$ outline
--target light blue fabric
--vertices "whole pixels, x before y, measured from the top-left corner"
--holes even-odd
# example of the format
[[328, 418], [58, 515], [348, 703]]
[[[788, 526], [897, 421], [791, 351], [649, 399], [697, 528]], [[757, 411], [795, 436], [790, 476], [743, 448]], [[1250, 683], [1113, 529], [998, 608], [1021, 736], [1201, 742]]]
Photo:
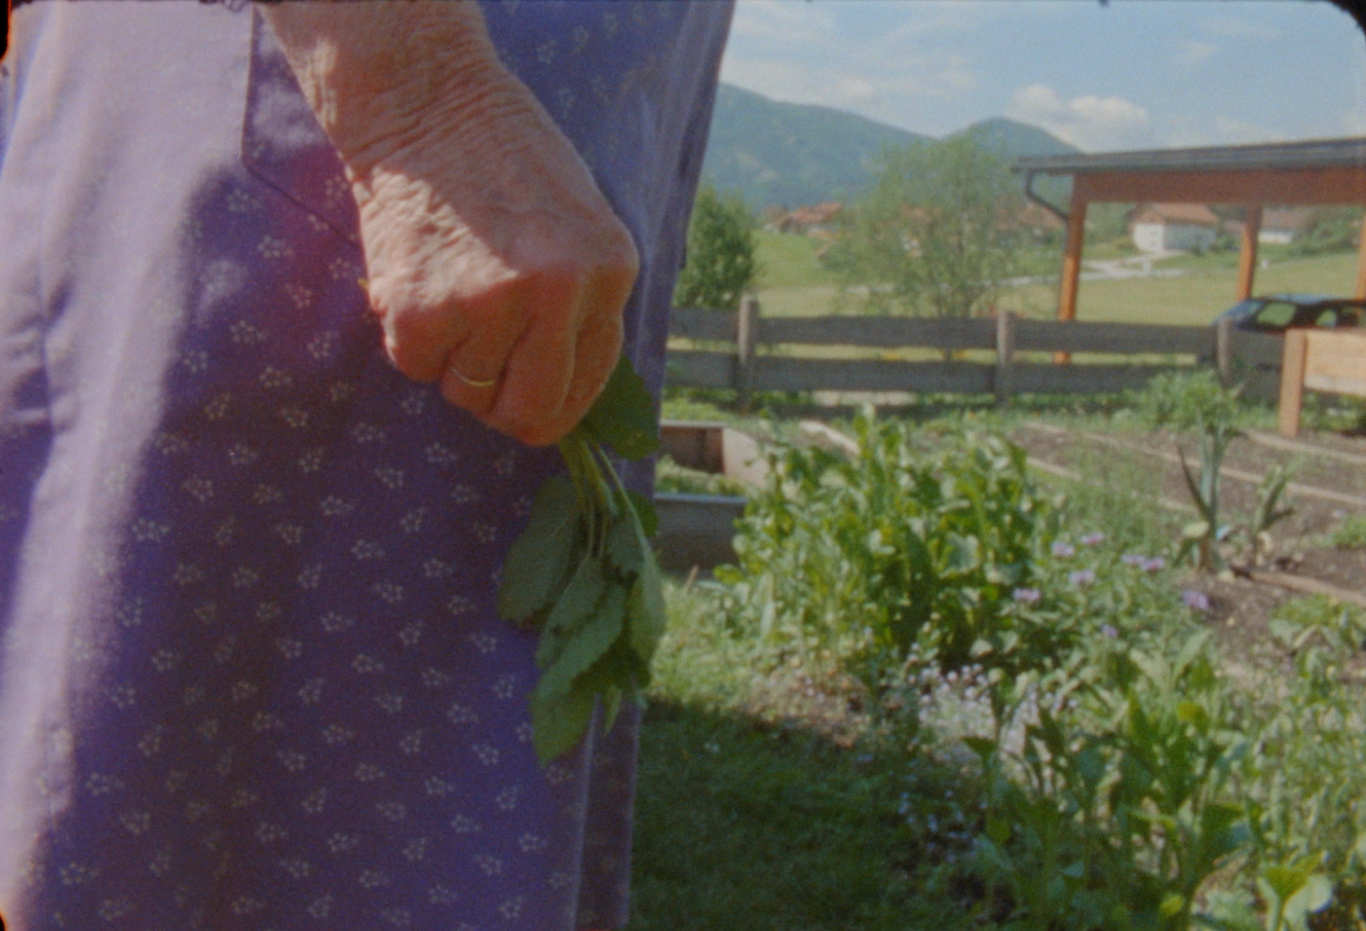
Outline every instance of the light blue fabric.
[[[309, 113], [271, 35], [251, 9], [195, 3], [47, 3], [20, 7], [0, 89], [0, 910], [12, 931], [106, 928], [142, 931], [372, 931], [377, 928], [552, 931], [624, 924], [635, 747], [633, 717], [544, 771], [531, 753], [525, 696], [534, 682], [534, 635], [499, 622], [493, 608], [498, 567], [557, 455], [523, 448], [443, 404], [434, 389], [405, 381], [385, 360], [356, 279], [364, 274], [352, 202], [335, 155]], [[724, 3], [510, 2], [483, 5], [499, 55], [545, 102], [635, 236], [643, 269], [627, 311], [628, 347], [653, 390], [660, 386], [669, 301], [705, 137], [730, 7]]]

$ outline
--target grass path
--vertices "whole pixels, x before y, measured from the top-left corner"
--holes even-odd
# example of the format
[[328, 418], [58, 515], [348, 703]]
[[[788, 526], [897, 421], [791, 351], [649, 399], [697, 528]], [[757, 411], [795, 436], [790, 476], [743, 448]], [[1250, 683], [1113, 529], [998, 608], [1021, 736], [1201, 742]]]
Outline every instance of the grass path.
[[953, 927], [925, 913], [924, 891], [913, 888], [900, 862], [914, 848], [896, 805], [895, 771], [797, 730], [765, 730], [746, 719], [673, 703], [655, 703], [643, 726], [633, 865], [633, 916], [627, 931], [845, 931], [888, 931]]

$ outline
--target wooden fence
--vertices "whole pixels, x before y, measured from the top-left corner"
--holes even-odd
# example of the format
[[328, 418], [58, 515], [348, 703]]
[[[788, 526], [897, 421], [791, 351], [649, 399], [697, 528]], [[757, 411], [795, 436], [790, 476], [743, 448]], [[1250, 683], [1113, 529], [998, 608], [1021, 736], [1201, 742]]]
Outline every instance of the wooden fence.
[[1290, 329], [1285, 338], [1279, 406], [1278, 429], [1283, 437], [1293, 437], [1298, 434], [1304, 389], [1366, 398], [1366, 332], [1348, 330]]
[[[1248, 393], [1274, 398], [1277, 394], [1282, 337], [1235, 330], [1223, 320], [1220, 326], [1182, 326], [1023, 319], [1011, 314], [979, 319], [930, 319], [858, 316], [762, 317], [757, 299], [746, 298], [738, 312], [674, 309], [669, 334], [696, 343], [726, 343], [724, 348], [669, 349], [667, 382], [673, 386], [735, 389], [744, 407], [754, 391], [836, 391], [994, 394], [1002, 402], [1017, 393], [1095, 394], [1142, 388], [1156, 374], [1191, 364], [1215, 364], [1226, 381], [1246, 379]], [[928, 349], [945, 353], [944, 360], [832, 359], [800, 354], [813, 348], [836, 346], [889, 350]], [[1068, 361], [1071, 354], [1166, 357], [1162, 362]], [[990, 350], [995, 362], [956, 360], [947, 355], [958, 350]], [[1019, 361], [1018, 352], [1053, 353], [1053, 363]]]

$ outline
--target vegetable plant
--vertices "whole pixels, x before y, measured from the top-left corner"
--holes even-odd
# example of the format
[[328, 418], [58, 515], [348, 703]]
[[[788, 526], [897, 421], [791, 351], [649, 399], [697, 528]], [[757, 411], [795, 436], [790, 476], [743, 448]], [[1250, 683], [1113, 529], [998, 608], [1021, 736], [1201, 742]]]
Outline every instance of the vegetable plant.
[[1220, 523], [1220, 498], [1221, 470], [1229, 444], [1241, 434], [1236, 425], [1239, 416], [1238, 389], [1225, 389], [1212, 371], [1202, 370], [1193, 374], [1171, 373], [1156, 377], [1142, 397], [1142, 406], [1148, 422], [1154, 427], [1166, 427], [1176, 430], [1192, 430], [1197, 433], [1200, 452], [1198, 478], [1192, 471], [1183, 449], [1177, 444], [1183, 476], [1200, 518], [1183, 529], [1180, 557], [1191, 556], [1198, 568], [1204, 571], [1219, 571], [1227, 567], [1219, 546], [1229, 531]]

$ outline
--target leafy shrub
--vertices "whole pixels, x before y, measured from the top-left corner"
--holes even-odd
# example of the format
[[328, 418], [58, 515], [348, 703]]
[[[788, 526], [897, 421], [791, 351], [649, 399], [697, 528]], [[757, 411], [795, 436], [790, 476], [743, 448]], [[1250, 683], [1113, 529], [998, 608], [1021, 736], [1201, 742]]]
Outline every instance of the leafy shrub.
[[1224, 790], [1235, 771], [1246, 741], [1223, 727], [1225, 698], [1216, 676], [1206, 634], [1182, 643], [1172, 656], [1115, 645], [1107, 658], [1108, 674], [1077, 692], [1077, 700], [1036, 710], [1019, 749], [1011, 751], [1003, 741], [973, 741], [989, 779], [988, 812], [972, 865], [988, 882], [1004, 886], [1013, 907], [1009, 926], [1044, 931], [1147, 928], [1181, 931], [1189, 926], [1197, 894], [1211, 874], [1246, 846], [1250, 834], [1243, 808], [1224, 799]]
[[1344, 673], [1366, 639], [1366, 612], [1320, 595], [1293, 599], [1278, 610], [1270, 625], [1274, 640], [1292, 655], [1293, 676], [1269, 679], [1247, 694], [1246, 721], [1255, 722], [1256, 744], [1245, 771], [1243, 791], [1253, 802], [1253, 824], [1261, 861], [1271, 864], [1289, 864], [1312, 858], [1314, 867], [1338, 884], [1360, 884], [1366, 873], [1366, 813], [1359, 801], [1366, 796], [1366, 718], [1361, 706], [1359, 687]]
[[718, 570], [717, 577], [732, 586], [733, 615], [765, 636], [832, 645], [843, 655], [888, 653], [903, 656], [913, 643], [936, 654], [947, 669], [965, 664], [975, 655], [989, 654], [993, 665], [1007, 665], [1018, 650], [1052, 652], [1058, 632], [1016, 609], [1015, 592], [1036, 586], [1035, 559], [1051, 539], [1050, 504], [1027, 479], [1024, 450], [1003, 440], [981, 435], [949, 440], [938, 453], [924, 454], [913, 449], [906, 426], [860, 416], [854, 423], [860, 454], [850, 457], [816, 448], [783, 448], [770, 453], [771, 475], [767, 487], [750, 500], [735, 541], [739, 565]]

